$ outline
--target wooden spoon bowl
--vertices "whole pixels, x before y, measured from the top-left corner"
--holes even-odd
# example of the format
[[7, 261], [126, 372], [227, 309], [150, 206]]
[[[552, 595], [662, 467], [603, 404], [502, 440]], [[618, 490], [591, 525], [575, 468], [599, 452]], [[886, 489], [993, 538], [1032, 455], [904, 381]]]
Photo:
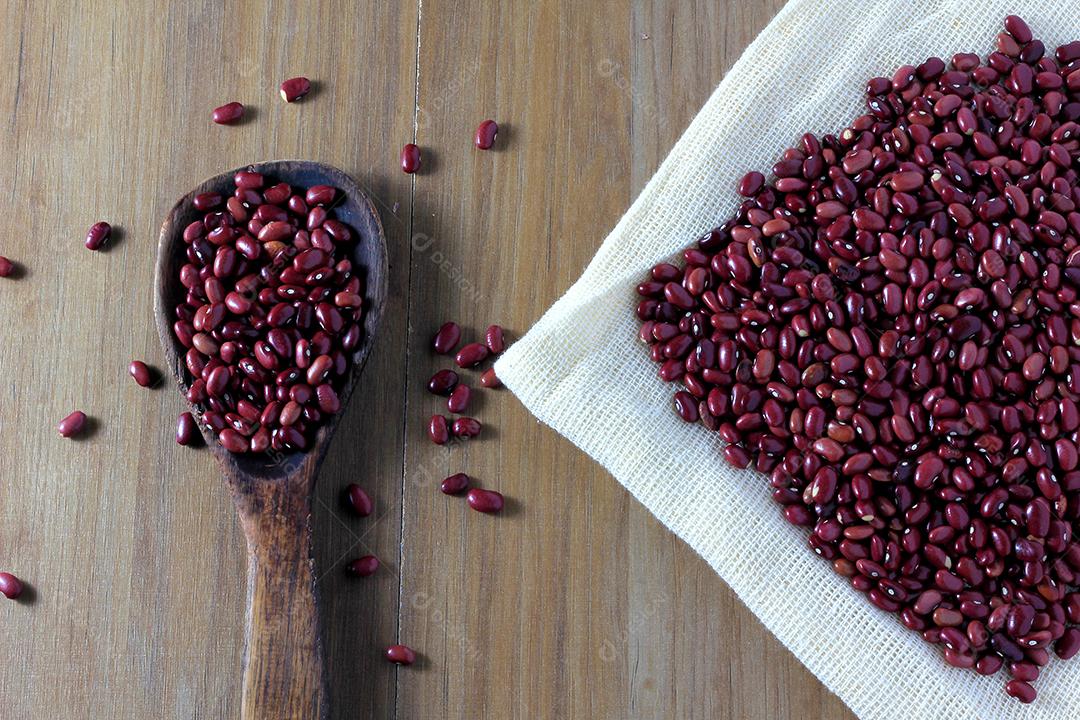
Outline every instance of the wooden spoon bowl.
[[[386, 244], [380, 219], [371, 201], [352, 178], [334, 167], [314, 162], [285, 160], [261, 163], [251, 166], [268, 178], [302, 188], [325, 184], [338, 188], [345, 198], [333, 207], [334, 216], [351, 227], [356, 235], [348, 253], [356, 271], [367, 273], [363, 337], [350, 357], [350, 371], [339, 394], [341, 410], [324, 421], [307, 451], [238, 455], [225, 450], [202, 421], [200, 409], [192, 407], [205, 442], [220, 464], [245, 533], [248, 549], [248, 594], [241, 717], [245, 720], [315, 720], [327, 717], [328, 703], [317, 593], [311, 549], [310, 507], [317, 472], [370, 351], [386, 300], [388, 269]], [[213, 191], [227, 197], [233, 193], [236, 169], [204, 181], [175, 204], [162, 225], [155, 274], [155, 318], [166, 361], [185, 396], [189, 386], [184, 358], [186, 350], [173, 335], [174, 308], [187, 295], [178, 275], [186, 261], [183, 228], [203, 215], [191, 203], [196, 194]]]

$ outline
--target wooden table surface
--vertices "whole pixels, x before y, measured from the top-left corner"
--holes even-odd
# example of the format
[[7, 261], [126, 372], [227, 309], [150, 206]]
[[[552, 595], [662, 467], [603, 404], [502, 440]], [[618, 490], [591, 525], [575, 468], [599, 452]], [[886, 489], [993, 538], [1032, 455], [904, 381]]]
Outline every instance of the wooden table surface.
[[[25, 266], [23, 277], [0, 281], [6, 320], [0, 327], [0, 569], [15, 572], [33, 585], [32, 602], [0, 602], [0, 714], [12, 718], [222, 718], [238, 716], [245, 588], [244, 547], [233, 509], [210, 453], [176, 446], [173, 435], [182, 400], [171, 382], [147, 391], [125, 373], [133, 357], [160, 367], [162, 357], [152, 320], [152, 270], [159, 225], [174, 200], [203, 178], [250, 161], [303, 157], [338, 165], [368, 188], [381, 213], [390, 250], [391, 302], [376, 348], [322, 470], [314, 520], [334, 718], [697, 718], [835, 720], [853, 717], [753, 617], [714, 573], [583, 453], [532, 418], [508, 392], [483, 391], [473, 409], [487, 426], [482, 438], [448, 451], [425, 440], [425, 421], [439, 406], [423, 385], [440, 363], [427, 349], [440, 322], [456, 318], [473, 338], [494, 321], [518, 338], [569, 287], [735, 59], [780, 8], [783, 0], [509, 1], [158, 3], [129, 0], [44, 1], [0, 7], [2, 186], [7, 188], [0, 223], [0, 253]], [[509, 512], [489, 518], [436, 491], [441, 477], [463, 470], [510, 498]], [[357, 481], [376, 499], [376, 515], [360, 520], [339, 508], [339, 492]], [[59, 438], [54, 425], [75, 407], [96, 418], [92, 434], [79, 442]], [[85, 230], [100, 218], [113, 223], [120, 237], [106, 253], [83, 250]], [[302, 73], [317, 87], [304, 103], [286, 106], [276, 94], [280, 80]], [[210, 109], [233, 99], [248, 105], [248, 119], [236, 128], [212, 125]], [[475, 126], [488, 116], [501, 123], [497, 152], [477, 152], [471, 144]], [[399, 670], [381, 659], [381, 649], [398, 640], [418, 649], [421, 662]], [[377, 575], [360, 581], [343, 575], [344, 562], [369, 552], [384, 562]], [[398, 170], [399, 148], [413, 139], [424, 148], [425, 170], [413, 177]]]

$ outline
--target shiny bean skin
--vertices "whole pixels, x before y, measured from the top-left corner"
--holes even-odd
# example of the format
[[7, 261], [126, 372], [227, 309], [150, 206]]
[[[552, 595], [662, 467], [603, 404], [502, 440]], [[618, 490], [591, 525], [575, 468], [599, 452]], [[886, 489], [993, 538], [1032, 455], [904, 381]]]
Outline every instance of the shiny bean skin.
[[344, 498], [346, 503], [355, 513], [361, 517], [366, 517], [372, 514], [374, 510], [374, 504], [370, 497], [364, 489], [357, 484], [353, 483], [346, 486], [344, 493]]
[[411, 665], [416, 661], [416, 655], [414, 651], [407, 646], [398, 644], [388, 647], [384, 654], [388, 661], [394, 664], [406, 666]]
[[456, 473], [444, 479], [440, 485], [440, 491], [448, 495], [456, 495], [468, 489], [472, 479], [466, 473]]
[[479, 512], [489, 514], [494, 514], [500, 512], [504, 506], [504, 497], [498, 492], [477, 488], [473, 488], [468, 491], [467, 497], [467, 501], [470, 507]]
[[82, 433], [87, 426], [88, 420], [86, 414], [81, 411], [76, 410], [61, 420], [57, 427], [58, 432], [62, 437], [69, 438], [74, 437]]

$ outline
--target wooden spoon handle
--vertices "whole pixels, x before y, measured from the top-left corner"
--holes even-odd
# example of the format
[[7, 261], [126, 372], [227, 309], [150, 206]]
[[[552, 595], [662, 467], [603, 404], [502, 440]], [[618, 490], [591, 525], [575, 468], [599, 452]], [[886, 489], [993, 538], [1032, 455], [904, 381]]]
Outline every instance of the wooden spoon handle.
[[311, 548], [310, 497], [306, 484], [262, 482], [250, 492], [235, 497], [248, 544], [248, 601], [241, 717], [245, 720], [324, 720], [329, 714], [320, 621]]

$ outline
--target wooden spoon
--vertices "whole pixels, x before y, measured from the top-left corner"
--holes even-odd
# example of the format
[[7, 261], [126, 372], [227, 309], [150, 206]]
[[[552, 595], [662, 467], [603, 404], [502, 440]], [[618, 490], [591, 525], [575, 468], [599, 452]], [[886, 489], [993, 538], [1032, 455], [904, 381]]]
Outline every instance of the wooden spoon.
[[[387, 294], [387, 250], [381, 222], [372, 203], [352, 178], [334, 167], [307, 161], [272, 161], [252, 166], [272, 180], [303, 188], [323, 184], [337, 187], [345, 196], [333, 209], [333, 214], [356, 232], [349, 256], [355, 268], [366, 273], [367, 300], [363, 337], [352, 355], [349, 374], [339, 395], [342, 409], [319, 428], [309, 451], [240, 456], [226, 451], [201, 421], [201, 411], [192, 406], [204, 439], [221, 466], [243, 528], [248, 548], [248, 587], [241, 717], [245, 720], [321, 720], [328, 715], [328, 702], [317, 594], [311, 548], [311, 499], [318, 470], [372, 345]], [[189, 386], [183, 357], [186, 350], [173, 335], [174, 306], [183, 301], [186, 293], [178, 274], [186, 261], [183, 228], [201, 216], [191, 202], [196, 194], [211, 191], [231, 196], [235, 170], [208, 179], [178, 201], [166, 217], [161, 230], [155, 276], [155, 312], [158, 331], [167, 362], [185, 396]]]

